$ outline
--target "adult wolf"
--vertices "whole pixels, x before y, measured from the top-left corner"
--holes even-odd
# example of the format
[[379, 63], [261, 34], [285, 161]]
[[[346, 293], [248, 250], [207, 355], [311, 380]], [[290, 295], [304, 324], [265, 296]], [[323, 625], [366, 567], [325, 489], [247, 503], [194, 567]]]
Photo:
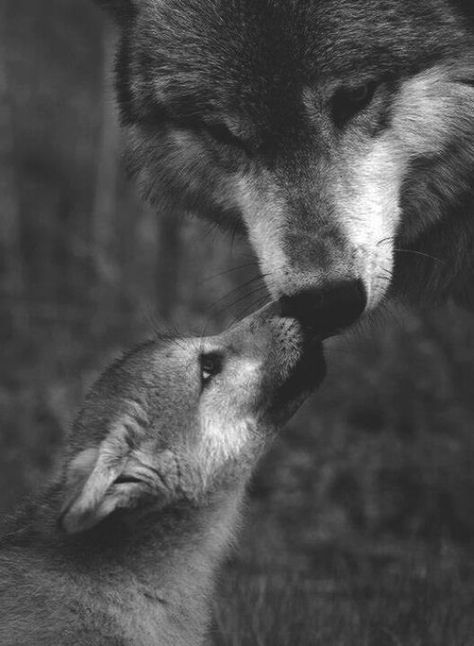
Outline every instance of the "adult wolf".
[[474, 301], [474, 293], [468, 293], [474, 274], [474, 21], [470, 0], [191, 0], [97, 0], [114, 14], [122, 34], [117, 64], [117, 88], [123, 123], [129, 134], [131, 166], [146, 194], [163, 209], [171, 207], [195, 212], [248, 233], [273, 296], [285, 298], [289, 308], [310, 320], [328, 302], [336, 316], [335, 325], [357, 318], [365, 309], [372, 310], [391, 291], [417, 298], [443, 298], [451, 294], [465, 302]]

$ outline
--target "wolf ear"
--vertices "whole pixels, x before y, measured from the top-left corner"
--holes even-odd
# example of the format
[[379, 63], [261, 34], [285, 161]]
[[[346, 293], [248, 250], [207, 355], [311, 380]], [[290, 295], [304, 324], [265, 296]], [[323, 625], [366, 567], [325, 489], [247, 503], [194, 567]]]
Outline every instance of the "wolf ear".
[[66, 472], [66, 497], [59, 521], [61, 527], [69, 535], [89, 530], [117, 509], [130, 509], [147, 499], [164, 504], [172, 497], [178, 486], [178, 474], [175, 456], [169, 451], [164, 451], [152, 457], [140, 448], [132, 450], [123, 436], [115, 434], [107, 439], [97, 448], [89, 448], [79, 453], [68, 466]]

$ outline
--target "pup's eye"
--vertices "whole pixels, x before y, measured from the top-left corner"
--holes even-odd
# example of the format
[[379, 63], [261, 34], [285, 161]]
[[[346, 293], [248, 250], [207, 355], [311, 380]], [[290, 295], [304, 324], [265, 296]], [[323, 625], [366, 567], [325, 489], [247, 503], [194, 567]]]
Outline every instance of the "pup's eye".
[[222, 368], [222, 357], [216, 353], [209, 353], [205, 354], [200, 355], [201, 382], [204, 387], [211, 379], [214, 376], [220, 372]]
[[372, 81], [359, 86], [348, 88], [340, 88], [335, 94], [332, 101], [332, 113], [334, 121], [338, 127], [342, 127], [345, 123], [369, 105], [373, 97], [377, 87], [376, 81]]

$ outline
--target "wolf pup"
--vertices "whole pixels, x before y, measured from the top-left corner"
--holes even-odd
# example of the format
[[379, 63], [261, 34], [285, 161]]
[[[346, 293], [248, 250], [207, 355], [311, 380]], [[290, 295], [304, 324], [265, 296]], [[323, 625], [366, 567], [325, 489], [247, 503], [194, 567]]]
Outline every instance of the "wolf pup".
[[124, 127], [128, 133], [131, 167], [144, 191], [160, 208], [195, 212], [248, 233], [273, 297], [280, 297], [299, 315], [311, 320], [327, 307], [326, 294], [333, 294], [330, 305], [342, 319], [353, 320], [366, 309], [372, 310], [390, 290], [416, 298], [446, 298], [450, 293], [462, 301], [474, 303], [474, 88], [474, 6], [472, 0], [146, 0], [96, 0], [114, 15], [122, 37], [116, 66], [118, 98]]
[[0, 643], [4, 646], [197, 646], [203, 642], [208, 623], [216, 573], [235, 530], [245, 486], [269, 436], [286, 420], [323, 377], [324, 367], [320, 343], [307, 337], [295, 320], [274, 315], [271, 307], [256, 313], [218, 337], [157, 340], [142, 345], [111, 366], [92, 388], [73, 427], [62, 475], [42, 496], [17, 515], [8, 533], [0, 540]]

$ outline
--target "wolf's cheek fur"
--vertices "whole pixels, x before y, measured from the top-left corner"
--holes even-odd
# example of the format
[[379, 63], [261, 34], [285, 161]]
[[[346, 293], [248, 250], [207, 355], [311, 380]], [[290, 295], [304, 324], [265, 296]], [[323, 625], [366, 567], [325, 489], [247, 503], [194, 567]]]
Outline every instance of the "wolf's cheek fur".
[[367, 291], [367, 307], [372, 310], [380, 301], [385, 294], [390, 283], [393, 265], [393, 244], [400, 222], [400, 213], [399, 198], [404, 169], [404, 160], [390, 134], [372, 140], [369, 146], [365, 143], [364, 152], [347, 154], [334, 170], [336, 178], [331, 188], [336, 216], [344, 235], [354, 250], [354, 270], [357, 278], [362, 279]]
[[186, 188], [191, 194], [208, 189], [204, 172], [202, 151], [191, 134], [180, 131], [161, 132], [134, 126], [128, 128], [128, 158], [131, 170], [137, 177], [139, 186], [147, 198], [158, 202], [166, 196], [167, 191], [173, 192], [177, 189]]
[[161, 211], [198, 213], [218, 223], [222, 223], [230, 227], [239, 225], [238, 208], [233, 200], [234, 192], [233, 186], [232, 159], [227, 160], [227, 167], [216, 151], [211, 151], [197, 135], [184, 129], [170, 128], [166, 131], [138, 126], [129, 126], [127, 134], [127, 156], [130, 173], [136, 178], [141, 194]]
[[[421, 235], [435, 223], [445, 219], [451, 209], [456, 208], [470, 190], [474, 168], [474, 65], [454, 63], [429, 70], [403, 82], [392, 108], [391, 125], [378, 137], [365, 143], [349, 136], [343, 141], [339, 159], [332, 165], [336, 181], [330, 185], [336, 218], [355, 253], [354, 269], [362, 279], [368, 291], [368, 309], [375, 307], [386, 293], [392, 278], [395, 240], [410, 241]], [[422, 168], [421, 172], [417, 171], [417, 163]]]
[[290, 270], [291, 261], [284, 249], [283, 242], [286, 223], [285, 215], [287, 211], [284, 199], [278, 195], [276, 188], [272, 188], [270, 180], [264, 188], [259, 186], [260, 182], [246, 174], [241, 174], [236, 186], [236, 199], [243, 217], [251, 244], [257, 256], [261, 270], [267, 286], [273, 297], [277, 298], [283, 293], [292, 291], [292, 278]]
[[474, 173], [474, 59], [468, 59], [461, 62], [457, 61], [430, 69], [406, 81], [402, 85], [393, 109], [392, 127], [409, 167], [404, 176], [405, 184], [402, 197], [404, 213], [403, 226], [400, 232], [405, 242], [414, 240], [421, 235], [434, 223], [443, 219], [448, 223], [452, 211], [459, 209], [460, 204], [472, 190], [472, 177]]

